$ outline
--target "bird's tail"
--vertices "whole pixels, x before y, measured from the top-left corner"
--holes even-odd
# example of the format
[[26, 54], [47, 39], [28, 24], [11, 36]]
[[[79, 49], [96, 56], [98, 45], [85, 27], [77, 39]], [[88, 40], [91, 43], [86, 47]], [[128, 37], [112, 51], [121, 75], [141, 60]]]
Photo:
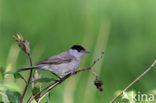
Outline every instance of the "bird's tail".
[[40, 66], [30, 66], [32, 67], [27, 67], [19, 69], [17, 72], [26, 71], [27, 70], [36, 69]]

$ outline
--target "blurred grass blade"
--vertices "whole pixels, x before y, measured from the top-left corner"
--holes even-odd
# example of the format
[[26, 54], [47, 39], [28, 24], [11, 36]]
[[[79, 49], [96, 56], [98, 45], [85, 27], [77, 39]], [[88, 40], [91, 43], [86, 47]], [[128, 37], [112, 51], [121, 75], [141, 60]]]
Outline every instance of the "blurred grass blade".
[[3, 74], [4, 72], [4, 68], [2, 67], [0, 67], [0, 84], [4, 79], [4, 75]]
[[[93, 56], [93, 62], [97, 56], [98, 57], [99, 54], [97, 54], [106, 48], [109, 35], [110, 27], [110, 21], [106, 19], [106, 20], [104, 19], [101, 23], [101, 25], [99, 29], [99, 33], [96, 42], [97, 40], [94, 50], [95, 50]], [[81, 103], [94, 103], [96, 93], [96, 89], [95, 89], [91, 86], [87, 85], [85, 89], [84, 98], [83, 102]], [[100, 75], [102, 64], [102, 62], [99, 62], [98, 64], [94, 66], [95, 70], [98, 75]], [[88, 77], [88, 81], [87, 84], [89, 84], [92, 78], [92, 74], [90, 73]]]
[[51, 103], [50, 100], [51, 91], [50, 93], [49, 91], [48, 99], [48, 103]]
[[48, 99], [46, 103], [51, 103], [50, 100], [51, 91], [50, 93], [49, 91]]

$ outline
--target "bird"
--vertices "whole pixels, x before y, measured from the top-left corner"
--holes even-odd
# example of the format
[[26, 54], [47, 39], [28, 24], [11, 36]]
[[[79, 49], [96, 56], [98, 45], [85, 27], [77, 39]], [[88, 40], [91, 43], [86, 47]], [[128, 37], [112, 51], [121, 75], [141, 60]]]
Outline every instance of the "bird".
[[70, 49], [59, 54], [55, 56], [53, 56], [38, 63], [36, 65], [24, 68], [18, 70], [18, 72], [25, 71], [25, 70], [38, 69], [49, 71], [59, 78], [60, 79], [61, 77], [70, 73], [73, 74], [75, 69], [79, 66], [81, 60], [84, 54], [89, 53], [89, 51], [86, 51], [86, 50], [83, 46], [79, 45], [73, 45]]

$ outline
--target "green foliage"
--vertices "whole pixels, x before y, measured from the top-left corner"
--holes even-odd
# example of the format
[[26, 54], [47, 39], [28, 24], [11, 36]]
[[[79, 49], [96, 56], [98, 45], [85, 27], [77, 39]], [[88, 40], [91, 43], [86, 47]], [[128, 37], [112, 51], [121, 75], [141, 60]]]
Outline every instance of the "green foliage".
[[6, 95], [7, 95], [10, 102], [11, 103], [19, 103], [21, 98], [21, 94], [19, 92], [10, 90], [8, 90], [6, 91]]
[[40, 96], [40, 93], [39, 93], [41, 89], [39, 83], [36, 83], [35, 87], [33, 88], [32, 93], [35, 97], [36, 102], [39, 98]]
[[38, 79], [37, 79], [31, 82], [31, 83], [33, 82], [37, 83], [36, 82], [44, 83], [48, 83], [54, 81], [56, 81], [56, 79], [52, 78], [40, 78]]
[[26, 81], [23, 76], [19, 73], [15, 71], [9, 71], [7, 72], [2, 73], [5, 75], [6, 74], [12, 74], [13, 75], [15, 79], [19, 79], [20, 78], [24, 80], [26, 84]]

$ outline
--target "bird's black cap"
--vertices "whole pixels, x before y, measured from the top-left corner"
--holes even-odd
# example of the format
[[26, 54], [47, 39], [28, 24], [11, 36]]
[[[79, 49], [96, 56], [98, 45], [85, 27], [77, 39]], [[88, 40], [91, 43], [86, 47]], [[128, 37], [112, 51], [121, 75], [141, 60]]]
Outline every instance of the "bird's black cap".
[[73, 49], [74, 51], [74, 49], [78, 51], [79, 52], [82, 50], [86, 51], [85, 50], [85, 48], [80, 45], [75, 45], [70, 48]]

